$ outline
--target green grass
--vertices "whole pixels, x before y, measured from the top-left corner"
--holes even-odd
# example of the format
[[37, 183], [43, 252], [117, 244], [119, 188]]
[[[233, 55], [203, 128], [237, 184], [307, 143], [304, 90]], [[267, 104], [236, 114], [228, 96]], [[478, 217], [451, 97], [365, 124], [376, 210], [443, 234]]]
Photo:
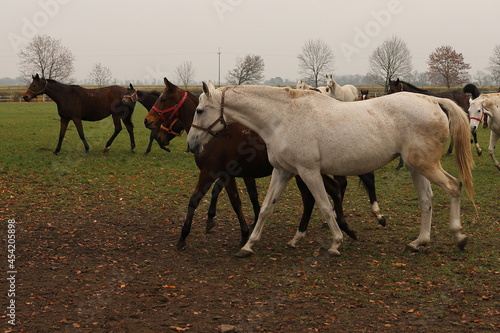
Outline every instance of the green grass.
[[[465, 252], [457, 251], [448, 230], [449, 200], [440, 188], [433, 187], [435, 195], [431, 246], [418, 254], [403, 252], [404, 245], [418, 236], [418, 202], [407, 169], [396, 171], [397, 160], [376, 172], [377, 192], [381, 209], [388, 218], [387, 228], [379, 227], [369, 211], [368, 199], [355, 177], [351, 177], [344, 204], [346, 219], [358, 231], [359, 241], [345, 240], [340, 249], [342, 257], [328, 258], [320, 245], [329, 245], [329, 233], [320, 227], [323, 220], [318, 211], [314, 212], [308, 237], [295, 249], [286, 248], [286, 241], [292, 237], [301, 215], [301, 200], [292, 181], [266, 227], [262, 240], [254, 248], [255, 256], [243, 262], [239, 269], [226, 274], [243, 277], [231, 281], [244, 283], [248, 292], [274, 285], [272, 294], [281, 299], [308, 298], [335, 308], [334, 316], [355, 323], [360, 315], [364, 320], [380, 320], [375, 313], [387, 322], [425, 320], [438, 325], [443, 318], [453, 326], [471, 330], [480, 329], [487, 331], [500, 321], [490, 314], [499, 309], [500, 270], [498, 234], [500, 230], [499, 196], [500, 176], [486, 151], [489, 130], [480, 129], [479, 139], [484, 152], [480, 158], [473, 152], [476, 167], [474, 171], [477, 211], [464, 195], [461, 210], [465, 233], [471, 236]], [[137, 147], [135, 153], [129, 152], [129, 140], [125, 128], [117, 138], [108, 153], [101, 152], [113, 129], [111, 118], [96, 123], [84, 122], [84, 128], [91, 151], [87, 155], [72, 123], [58, 156], [52, 154], [57, 142], [59, 123], [55, 103], [0, 103], [0, 213], [3, 219], [16, 218], [35, 230], [34, 222], [50, 226], [65, 220], [84, 219], [91, 221], [97, 216], [140, 212], [142, 220], [154, 222], [170, 220], [177, 232], [185, 215], [188, 199], [196, 183], [198, 172], [192, 155], [185, 153], [185, 136], [171, 142], [171, 154], [160, 150], [155, 143], [149, 156], [143, 156], [150, 132], [142, 126], [142, 121], [146, 111], [137, 105], [134, 118]], [[218, 221], [229, 221], [220, 228], [231, 228], [231, 240], [239, 237], [238, 228], [227, 198], [223, 194], [218, 207]], [[456, 176], [454, 156], [444, 156], [442, 162], [445, 169]], [[205, 241], [199, 224], [187, 241], [191, 244]], [[202, 203], [195, 218], [203, 221], [209, 199], [208, 195]], [[249, 221], [252, 217], [251, 207], [242, 187], [244, 210]], [[204, 262], [211, 260], [210, 255], [193, 246], [186, 255], [194, 256], [199, 250]], [[265, 193], [269, 179], [258, 180], [262, 200]], [[207, 276], [203, 279], [218, 281], [217, 277]], [[215, 233], [210, 239], [222, 237], [221, 233]]]

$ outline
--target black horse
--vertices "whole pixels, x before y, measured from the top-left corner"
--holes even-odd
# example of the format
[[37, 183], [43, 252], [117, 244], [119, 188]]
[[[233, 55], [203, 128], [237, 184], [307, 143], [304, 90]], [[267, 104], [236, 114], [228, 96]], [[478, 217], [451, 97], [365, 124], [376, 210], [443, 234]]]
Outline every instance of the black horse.
[[122, 120], [130, 136], [131, 149], [132, 153], [135, 147], [135, 142], [133, 130], [133, 125], [131, 120], [135, 104], [125, 105], [121, 101], [126, 92], [126, 88], [114, 85], [112, 86], [94, 89], [87, 89], [79, 86], [63, 84], [51, 79], [42, 78], [37, 74], [31, 78], [34, 79], [22, 98], [27, 102], [39, 95], [44, 94], [48, 96], [56, 103], [60, 120], [60, 133], [58, 143], [56, 148], [53, 154], [58, 154], [61, 149], [61, 147], [69, 121], [73, 121], [77, 129], [79, 135], [84, 145], [86, 153], [89, 151], [89, 146], [85, 138], [82, 124], [82, 120], [89, 121], [96, 121], [101, 120], [111, 115], [114, 123], [115, 129], [113, 134], [107, 142], [103, 152], [108, 152], [113, 141], [122, 129], [121, 122]]
[[[134, 103], [138, 102], [144, 106], [148, 111], [153, 107], [156, 101], [159, 97], [160, 93], [156, 91], [151, 91], [139, 90], [135, 89], [131, 83], [130, 83], [129, 87], [126, 92], [122, 99], [123, 103], [128, 106], [132, 106]], [[148, 155], [151, 150], [153, 141], [157, 138], [157, 130], [151, 130], [149, 143], [144, 155]], [[170, 152], [169, 148], [160, 144], [159, 143], [160, 148], [168, 152]]]

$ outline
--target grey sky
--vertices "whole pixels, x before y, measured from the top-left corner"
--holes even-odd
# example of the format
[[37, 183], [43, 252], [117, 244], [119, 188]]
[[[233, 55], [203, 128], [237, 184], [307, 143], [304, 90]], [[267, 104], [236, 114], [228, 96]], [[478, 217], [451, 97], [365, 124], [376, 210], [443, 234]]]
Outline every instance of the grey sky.
[[19, 75], [17, 51], [34, 33], [45, 34], [60, 40], [74, 53], [77, 81], [86, 80], [94, 64], [98, 62], [111, 69], [113, 76], [119, 80], [139, 80], [168, 77], [175, 81], [174, 68], [185, 60], [192, 61], [197, 73], [194, 80], [218, 80], [218, 47], [221, 49], [221, 76], [223, 80], [229, 69], [234, 67], [236, 58], [252, 53], [264, 57], [266, 79], [278, 76], [294, 80], [299, 78], [297, 56], [308, 39], [321, 39], [332, 47], [335, 55], [335, 74], [366, 74], [368, 70], [368, 58], [371, 52], [387, 38], [396, 35], [406, 42], [412, 54], [414, 69], [422, 72], [427, 70], [426, 59], [437, 46], [448, 45], [464, 55], [465, 61], [472, 65], [471, 74], [479, 70], [485, 71], [496, 44], [500, 44], [498, 16], [500, 5], [498, 0], [459, 1], [455, 0], [423, 0], [415, 1], [393, 0], [360, 1], [334, 0], [176, 0], [143, 0], [139, 1], [121, 0], [3, 0], [0, 15], [1, 34], [0, 51], [1, 64], [0, 77], [15, 77]]

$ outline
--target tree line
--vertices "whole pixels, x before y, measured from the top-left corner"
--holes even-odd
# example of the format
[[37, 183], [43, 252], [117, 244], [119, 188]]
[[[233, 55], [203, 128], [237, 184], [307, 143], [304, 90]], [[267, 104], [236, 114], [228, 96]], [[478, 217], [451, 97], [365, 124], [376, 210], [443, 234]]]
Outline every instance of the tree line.
[[[369, 56], [369, 72], [364, 75], [337, 75], [336, 79], [340, 84], [367, 85], [379, 85], [387, 87], [389, 80], [399, 78], [417, 85], [432, 85], [449, 87], [462, 85], [467, 82], [474, 82], [479, 85], [500, 85], [500, 44], [496, 45], [489, 60], [488, 73], [479, 70], [474, 76], [469, 75], [470, 64], [466, 62], [462, 54], [458, 52], [450, 45], [443, 45], [438, 47], [431, 52], [427, 60], [428, 70], [424, 73], [418, 72], [413, 69], [411, 53], [406, 43], [399, 36], [392, 36], [381, 43]], [[46, 78], [72, 83], [73, 79], [75, 58], [69, 49], [62, 45], [61, 41], [46, 35], [37, 35], [30, 42], [18, 55], [20, 59], [19, 66], [21, 77], [28, 78], [34, 73], [39, 73]], [[325, 75], [334, 73], [335, 56], [331, 47], [320, 39], [305, 41], [300, 53], [297, 56], [300, 78], [310, 84], [317, 87], [323, 83]], [[279, 77], [264, 80], [264, 73], [265, 67], [264, 60], [260, 55], [248, 54], [236, 59], [236, 65], [225, 75], [226, 83], [235, 85], [246, 84], [294, 85], [293, 81]], [[100, 63], [95, 63], [85, 82], [101, 86], [109, 84], [113, 80], [111, 70], [107, 67]], [[196, 73], [196, 69], [191, 61], [185, 61], [175, 68], [175, 74], [179, 83], [185, 86], [192, 84]], [[12, 84], [12, 79], [2, 78], [0, 82], [7, 80], [6, 84]]]

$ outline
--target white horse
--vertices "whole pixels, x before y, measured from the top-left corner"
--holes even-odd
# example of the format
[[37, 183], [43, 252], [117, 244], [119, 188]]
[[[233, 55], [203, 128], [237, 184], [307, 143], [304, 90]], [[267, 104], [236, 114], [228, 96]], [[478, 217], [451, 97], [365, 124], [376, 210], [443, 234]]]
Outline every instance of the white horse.
[[[408, 245], [410, 249], [418, 251], [419, 247], [428, 244], [430, 240], [433, 195], [430, 182], [437, 184], [450, 196], [450, 228], [460, 249], [465, 247], [468, 238], [462, 231], [460, 216], [461, 182], [443, 170], [440, 161], [451, 130], [455, 146], [458, 169], [469, 197], [473, 198], [472, 171], [473, 162], [470, 149], [470, 132], [468, 120], [463, 110], [450, 100], [404, 92], [353, 103], [343, 103], [322, 94], [294, 89], [256, 86], [225, 87], [217, 89], [210, 83], [203, 83], [203, 92], [187, 139], [189, 150], [199, 154], [212, 135], [217, 136], [228, 123], [237, 122], [252, 129], [261, 136], [267, 145], [269, 160], [274, 167], [268, 191], [255, 227], [248, 241], [236, 256], [242, 257], [252, 255], [252, 245], [260, 239], [264, 224], [290, 179], [297, 174], [301, 176], [314, 196], [317, 204], [331, 231], [333, 240], [328, 252], [333, 255], [338, 255], [342, 237], [321, 178], [321, 174], [356, 175], [374, 171], [401, 155], [406, 162], [418, 193], [421, 212], [421, 227], [419, 237]], [[289, 244], [293, 246], [305, 235], [298, 232]], [[351, 122], [355, 113], [356, 123]], [[448, 111], [448, 119], [442, 108]]]
[[352, 85], [346, 85], [342, 86], [334, 81], [332, 75], [326, 75], [327, 86], [328, 90], [326, 94], [340, 101], [355, 101], [358, 97], [358, 91], [356, 87]]
[[302, 80], [298, 80], [296, 87], [296, 89], [305, 90], [310, 90], [317, 91], [321, 93], [327, 93], [329, 89], [327, 88], [329, 87], [319, 87], [315, 88], [315, 87], [309, 85], [303, 81]]
[[500, 138], [500, 93], [495, 93], [491, 94], [482, 94], [475, 99], [470, 101], [470, 106], [468, 111], [469, 115], [471, 132], [475, 133], [486, 114], [488, 117], [488, 126], [491, 130], [488, 151], [497, 169], [500, 170], [500, 164], [494, 154], [494, 149], [497, 142]]

